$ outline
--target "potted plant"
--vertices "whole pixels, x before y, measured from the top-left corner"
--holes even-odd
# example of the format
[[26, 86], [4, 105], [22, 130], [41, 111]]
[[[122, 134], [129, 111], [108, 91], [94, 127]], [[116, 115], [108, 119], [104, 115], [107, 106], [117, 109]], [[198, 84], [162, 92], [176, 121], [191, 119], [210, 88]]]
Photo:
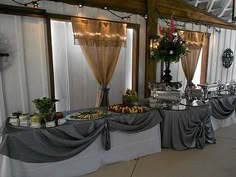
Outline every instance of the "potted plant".
[[54, 127], [55, 125], [54, 117], [55, 111], [55, 102], [60, 101], [58, 100], [54, 100], [50, 98], [44, 97], [42, 98], [38, 98], [33, 100], [33, 102], [39, 113], [38, 114], [44, 121], [46, 125], [46, 127]]

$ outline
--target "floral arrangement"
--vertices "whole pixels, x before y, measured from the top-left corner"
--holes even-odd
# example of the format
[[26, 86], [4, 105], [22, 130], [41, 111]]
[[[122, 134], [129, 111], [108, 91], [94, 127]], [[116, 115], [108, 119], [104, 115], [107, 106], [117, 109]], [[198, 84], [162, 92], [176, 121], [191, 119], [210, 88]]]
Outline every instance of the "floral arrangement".
[[35, 99], [32, 101], [35, 105], [36, 109], [37, 108], [42, 119], [44, 119], [45, 122], [48, 122], [53, 120], [55, 112], [54, 108], [55, 104], [55, 102], [60, 101], [58, 100], [54, 100], [50, 98], [44, 97], [43, 98], [39, 98]]
[[151, 59], [154, 59], [158, 61], [169, 62], [169, 63], [174, 62], [178, 62], [182, 55], [186, 54], [188, 50], [187, 49], [186, 44], [182, 37], [176, 32], [175, 31], [175, 25], [173, 20], [171, 20], [171, 25], [169, 30], [168, 31], [164, 31], [160, 26], [159, 32], [160, 30], [160, 36], [157, 36], [154, 42], [156, 44], [152, 46], [150, 46], [151, 48], [150, 55]]
[[137, 92], [135, 90], [127, 89], [126, 90], [126, 91], [124, 95], [122, 97], [123, 103], [132, 103], [138, 101], [138, 99]]

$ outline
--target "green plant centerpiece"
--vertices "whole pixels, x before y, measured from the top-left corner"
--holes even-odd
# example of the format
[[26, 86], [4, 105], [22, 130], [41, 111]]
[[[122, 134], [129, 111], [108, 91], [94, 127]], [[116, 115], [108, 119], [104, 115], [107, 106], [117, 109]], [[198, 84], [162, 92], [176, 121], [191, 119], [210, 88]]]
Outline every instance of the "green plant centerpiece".
[[170, 82], [172, 80], [172, 76], [170, 74], [171, 70], [170, 72], [169, 66], [170, 68], [170, 63], [174, 62], [178, 62], [180, 60], [181, 56], [185, 55], [188, 51], [186, 44], [186, 43], [181, 36], [175, 29], [175, 25], [173, 20], [171, 20], [171, 24], [170, 29], [164, 30], [160, 28], [160, 36], [156, 36], [156, 37], [152, 39], [152, 46], [150, 43], [150, 59], [155, 59], [158, 63], [159, 61], [164, 62], [165, 66], [165, 74], [162, 78], [162, 81], [166, 82]]
[[38, 98], [33, 100], [33, 102], [35, 105], [35, 106], [39, 113], [38, 113], [41, 119], [44, 120], [45, 124], [47, 122], [53, 121], [54, 120], [55, 108], [55, 102], [59, 101], [60, 100], [55, 100], [50, 98], [44, 97], [42, 98]]
[[138, 101], [138, 96], [136, 91], [135, 90], [127, 89], [126, 90], [126, 91], [124, 95], [123, 94], [122, 99], [123, 103], [130, 104], [132, 104]]

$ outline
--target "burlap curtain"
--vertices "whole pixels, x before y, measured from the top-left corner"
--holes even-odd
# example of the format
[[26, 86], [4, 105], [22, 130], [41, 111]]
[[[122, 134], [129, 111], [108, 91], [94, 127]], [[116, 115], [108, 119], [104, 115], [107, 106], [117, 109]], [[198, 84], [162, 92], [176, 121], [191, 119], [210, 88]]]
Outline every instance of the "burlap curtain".
[[76, 18], [72, 18], [72, 23], [74, 35], [75, 44], [79, 44], [85, 57], [87, 62], [95, 77], [97, 81], [100, 85], [100, 87], [97, 93], [96, 107], [109, 105], [108, 93], [109, 89], [107, 87], [113, 75], [118, 59], [121, 47], [125, 45], [126, 37], [126, 24], [121, 23], [117, 23], [104, 21], [87, 19]]
[[188, 54], [183, 56], [181, 60], [182, 65], [184, 73], [187, 79], [187, 86], [192, 85], [192, 81], [197, 65], [201, 49], [204, 43], [204, 33], [199, 32], [183, 31], [179, 31], [180, 35], [186, 42], [189, 52]]

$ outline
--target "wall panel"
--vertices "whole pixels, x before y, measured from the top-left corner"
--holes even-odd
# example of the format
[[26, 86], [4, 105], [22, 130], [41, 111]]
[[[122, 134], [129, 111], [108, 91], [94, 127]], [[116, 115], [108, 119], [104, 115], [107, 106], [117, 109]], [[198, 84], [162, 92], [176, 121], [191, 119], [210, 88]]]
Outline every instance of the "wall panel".
[[18, 111], [28, 112], [33, 113], [35, 110], [32, 100], [35, 98], [49, 95], [48, 90], [48, 78], [46, 46], [45, 33], [45, 24], [43, 19], [34, 18], [17, 16], [0, 14], [0, 20], [2, 25], [0, 27], [0, 33], [4, 35], [9, 41], [11, 50], [10, 57], [13, 59], [8, 63], [8, 67], [2, 68], [4, 69], [0, 72], [1, 78], [0, 90], [1, 112], [1, 119], [3, 120], [13, 112]]
[[[55, 95], [57, 99], [62, 100], [57, 104], [57, 111], [73, 110], [78, 109], [94, 107], [95, 105], [97, 89], [100, 88], [92, 72], [87, 63], [85, 58], [79, 45], [74, 45], [72, 26], [70, 22], [65, 22], [52, 20], [51, 22], [53, 51], [54, 72], [55, 84]], [[132, 74], [128, 72], [132, 67], [131, 63], [130, 63], [132, 55], [132, 37], [133, 33], [128, 32], [127, 43], [127, 47], [122, 47], [121, 50], [116, 68], [115, 69], [114, 74], [111, 81], [108, 86], [110, 89], [109, 95], [111, 104], [117, 103], [121, 103], [122, 99], [122, 95], [124, 94], [126, 88], [128, 88], [127, 82], [128, 78], [127, 76]]]
[[[232, 80], [236, 80], [236, 62], [235, 59], [232, 65], [229, 69], [225, 69], [222, 64], [222, 57], [223, 51], [227, 48], [231, 48], [235, 56], [236, 48], [236, 32], [235, 30], [231, 30], [219, 28], [207, 27], [203, 25], [199, 25], [188, 23], [184, 25], [183, 29], [197, 31], [206, 32], [210, 33], [209, 50], [208, 56], [207, 77], [207, 82], [210, 83], [215, 83], [218, 81], [222, 81], [223, 83], [228, 82]], [[173, 77], [173, 81], [182, 80], [184, 86], [185, 82], [185, 77], [182, 73], [182, 67], [180, 61], [179, 64], [175, 63], [171, 64], [171, 72]], [[163, 26], [167, 26], [165, 22], [162, 21], [164, 20], [160, 20], [159, 25]], [[160, 73], [160, 68], [157, 72], [157, 77]], [[181, 22], [177, 22], [177, 24], [184, 24]]]

